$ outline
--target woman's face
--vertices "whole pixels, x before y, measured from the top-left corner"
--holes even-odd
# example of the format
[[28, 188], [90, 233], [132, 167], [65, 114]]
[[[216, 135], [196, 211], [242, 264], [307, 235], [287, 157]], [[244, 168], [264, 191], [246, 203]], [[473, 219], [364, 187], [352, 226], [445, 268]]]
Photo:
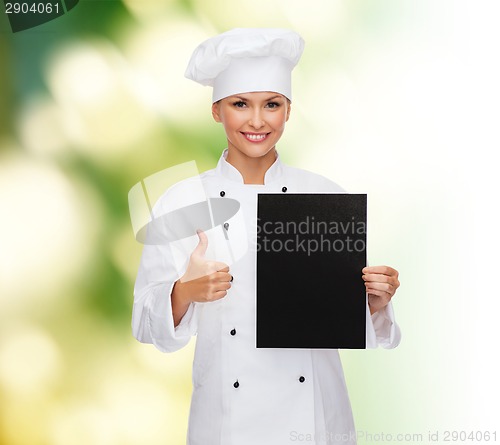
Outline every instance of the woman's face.
[[236, 150], [247, 157], [256, 158], [264, 156], [274, 149], [283, 132], [290, 113], [290, 104], [287, 98], [279, 93], [269, 92], [250, 92], [227, 97], [213, 104], [212, 113], [215, 121], [223, 124], [227, 138], [229, 151]]

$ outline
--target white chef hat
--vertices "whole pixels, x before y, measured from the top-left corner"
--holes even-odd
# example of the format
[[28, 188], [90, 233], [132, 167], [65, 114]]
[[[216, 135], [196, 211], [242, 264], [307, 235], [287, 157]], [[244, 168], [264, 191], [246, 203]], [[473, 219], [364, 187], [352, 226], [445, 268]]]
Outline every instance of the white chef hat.
[[206, 86], [213, 86], [213, 102], [235, 94], [248, 92], [269, 91], [280, 93], [291, 100], [291, 72], [301, 57], [304, 47], [304, 40], [295, 32], [287, 29], [267, 28], [238, 28], [218, 35], [203, 42], [196, 48], [190, 60], [185, 73], [186, 77]]

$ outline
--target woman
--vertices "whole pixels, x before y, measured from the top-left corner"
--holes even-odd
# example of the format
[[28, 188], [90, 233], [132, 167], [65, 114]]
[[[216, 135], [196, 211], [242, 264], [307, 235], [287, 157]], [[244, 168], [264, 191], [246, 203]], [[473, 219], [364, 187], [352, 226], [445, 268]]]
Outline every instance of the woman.
[[[203, 42], [194, 52], [185, 75], [204, 85], [213, 86], [212, 117], [223, 125], [228, 145], [215, 169], [202, 174], [199, 179], [208, 198], [236, 199], [246, 225], [246, 251], [230, 265], [205, 255], [212, 242], [203, 231], [199, 231], [196, 245], [183, 272], [177, 273], [169, 246], [145, 246], [135, 289], [133, 332], [139, 341], [155, 344], [161, 351], [172, 352], [187, 344], [193, 334], [198, 335], [193, 368], [193, 390], [188, 437], [188, 445], [277, 445], [301, 442], [319, 444], [356, 443], [353, 420], [338, 350], [274, 349], [256, 349], [255, 344], [255, 277], [256, 249], [252, 242], [256, 233], [257, 197], [258, 193], [338, 193], [343, 191], [338, 185], [318, 175], [281, 164], [276, 148], [291, 112], [291, 72], [303, 52], [303, 40], [295, 32], [279, 29], [236, 29]], [[387, 266], [365, 267], [359, 274], [367, 289], [367, 346], [396, 347], [400, 338], [390, 301], [399, 285], [397, 271]], [[192, 180], [175, 185], [160, 199], [155, 211], [161, 213], [168, 212], [170, 202], [181, 201], [190, 194]], [[314, 328], [314, 320], [304, 320]], [[297, 279], [312, 279], [306, 276]]]

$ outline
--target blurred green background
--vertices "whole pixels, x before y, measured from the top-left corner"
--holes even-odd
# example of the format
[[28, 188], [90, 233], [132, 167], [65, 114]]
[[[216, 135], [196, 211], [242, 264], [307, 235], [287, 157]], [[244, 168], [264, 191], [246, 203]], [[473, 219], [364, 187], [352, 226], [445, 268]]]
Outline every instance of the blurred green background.
[[237, 26], [290, 27], [306, 39], [306, 51], [294, 75], [293, 113], [278, 149], [286, 163], [321, 173], [351, 191], [369, 194], [369, 263], [389, 264], [400, 270], [402, 285], [393, 304], [404, 335], [402, 345], [394, 351], [341, 351], [361, 444], [430, 442], [428, 434], [438, 432], [438, 443], [444, 443], [445, 430], [493, 431], [499, 428], [496, 401], [499, 395], [497, 351], [498, 285], [498, 174], [499, 70], [498, 52], [500, 7], [493, 1], [411, 0], [255, 0], [251, 2], [220, 0], [154, 0], [84, 1], [60, 19], [13, 35], [4, 13], [0, 15], [0, 445], [151, 445], [184, 443], [188, 415], [193, 344], [170, 356], [133, 340], [130, 327], [133, 287], [141, 251], [131, 229], [127, 199], [128, 190], [144, 177], [178, 163], [196, 160], [201, 171], [214, 167], [226, 141], [221, 127], [211, 121], [210, 91], [182, 77], [193, 48], [205, 38]]

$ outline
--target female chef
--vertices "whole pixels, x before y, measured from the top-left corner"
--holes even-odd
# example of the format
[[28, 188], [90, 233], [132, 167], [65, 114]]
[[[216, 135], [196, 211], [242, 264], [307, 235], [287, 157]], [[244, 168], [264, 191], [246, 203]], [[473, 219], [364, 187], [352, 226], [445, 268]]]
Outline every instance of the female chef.
[[[236, 29], [206, 40], [193, 52], [185, 77], [213, 87], [212, 116], [225, 129], [227, 145], [215, 169], [204, 173], [197, 179], [202, 185], [207, 198], [232, 199], [239, 201], [241, 214], [236, 225], [247, 226], [242, 232], [232, 222], [229, 231], [240, 234], [237, 241], [246, 247], [233, 263], [207, 256], [207, 251], [218, 239], [203, 231], [194, 234], [194, 247], [181, 273], [174, 265], [172, 249], [167, 245], [145, 245], [136, 283], [132, 325], [134, 336], [141, 342], [152, 343], [164, 353], [182, 349], [196, 333], [197, 339], [193, 368], [193, 389], [187, 444], [192, 445], [281, 445], [294, 443], [325, 444], [356, 444], [356, 437], [351, 410], [338, 351], [321, 349], [256, 349], [255, 342], [256, 249], [254, 244], [258, 193], [337, 193], [343, 191], [338, 185], [321, 176], [282, 164], [276, 150], [276, 145], [282, 135], [291, 110], [291, 72], [302, 54], [304, 42], [296, 32], [280, 29]], [[397, 271], [387, 266], [364, 267], [360, 273], [367, 290], [367, 347], [395, 348], [401, 339], [393, 314], [391, 299], [399, 285]], [[196, 181], [186, 180], [171, 187], [159, 200], [153, 212], [165, 214], [173, 202], [188, 201]], [[315, 320], [304, 320], [313, 329]], [[313, 278], [305, 276], [293, 278], [308, 280]]]

